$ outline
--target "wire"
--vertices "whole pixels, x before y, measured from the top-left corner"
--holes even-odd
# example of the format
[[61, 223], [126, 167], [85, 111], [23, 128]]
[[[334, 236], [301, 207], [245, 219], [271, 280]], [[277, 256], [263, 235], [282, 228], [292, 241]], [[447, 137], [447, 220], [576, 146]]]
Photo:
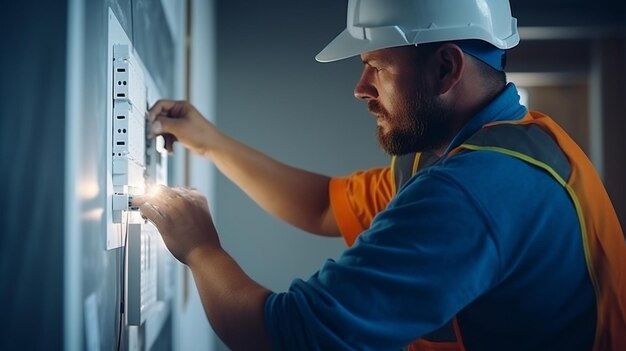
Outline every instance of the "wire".
[[[120, 296], [119, 315], [117, 339], [117, 345], [116, 349], [119, 351], [121, 346], [123, 319], [125, 308], [125, 271], [127, 248], [128, 243], [129, 221], [130, 211], [126, 211], [126, 228], [124, 236], [124, 243], [122, 251], [122, 262], [120, 270]], [[123, 228], [123, 222], [121, 226]]]

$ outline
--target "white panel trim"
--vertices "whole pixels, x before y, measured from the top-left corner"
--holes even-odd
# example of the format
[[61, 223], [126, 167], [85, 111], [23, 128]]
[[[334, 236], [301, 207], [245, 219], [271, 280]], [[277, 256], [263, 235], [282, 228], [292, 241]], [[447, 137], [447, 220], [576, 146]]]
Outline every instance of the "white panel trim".
[[82, 274], [81, 253], [82, 241], [80, 229], [81, 223], [81, 215], [80, 200], [76, 184], [80, 173], [80, 135], [82, 130], [81, 115], [83, 108], [83, 103], [82, 85], [84, 73], [84, 59], [85, 7], [84, 0], [69, 0], [68, 7], [67, 49], [66, 74], [66, 85], [65, 156], [65, 178], [64, 183], [65, 193], [64, 197], [65, 206], [64, 217], [65, 231], [64, 246], [65, 250], [64, 257], [64, 349], [70, 351], [79, 351], [83, 349], [83, 329]]

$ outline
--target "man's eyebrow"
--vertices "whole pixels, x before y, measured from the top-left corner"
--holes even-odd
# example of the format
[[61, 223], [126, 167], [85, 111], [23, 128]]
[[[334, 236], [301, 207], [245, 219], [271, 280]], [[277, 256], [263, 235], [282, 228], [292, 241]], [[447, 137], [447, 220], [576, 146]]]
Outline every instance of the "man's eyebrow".
[[389, 62], [390, 61], [382, 57], [366, 57], [362, 59], [363, 64], [378, 65], [384, 64], [388, 64]]

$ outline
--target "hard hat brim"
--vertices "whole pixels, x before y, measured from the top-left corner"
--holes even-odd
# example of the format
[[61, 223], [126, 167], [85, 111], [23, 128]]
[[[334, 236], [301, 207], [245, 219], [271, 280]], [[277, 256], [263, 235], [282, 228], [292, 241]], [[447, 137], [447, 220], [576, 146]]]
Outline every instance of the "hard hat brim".
[[386, 38], [382, 42], [385, 44], [381, 45], [381, 39], [379, 40], [357, 39], [351, 35], [348, 29], [345, 29], [320, 52], [316, 55], [315, 59], [319, 62], [331, 62], [359, 55], [362, 53], [390, 47], [410, 45], [400, 33], [385, 33]]
[[515, 46], [519, 43], [519, 36], [516, 32], [509, 37], [496, 41], [483, 28], [477, 27], [452, 28], [448, 30], [449, 37], [445, 37], [435, 30], [425, 30], [414, 33], [409, 40], [399, 27], [395, 26], [386, 26], [367, 30], [363, 35], [363, 39], [353, 36], [349, 29], [345, 29], [334, 39], [315, 57], [318, 62], [331, 62], [362, 54], [363, 53], [377, 50], [387, 48], [433, 42], [477, 39], [487, 42], [500, 49], [508, 49]]

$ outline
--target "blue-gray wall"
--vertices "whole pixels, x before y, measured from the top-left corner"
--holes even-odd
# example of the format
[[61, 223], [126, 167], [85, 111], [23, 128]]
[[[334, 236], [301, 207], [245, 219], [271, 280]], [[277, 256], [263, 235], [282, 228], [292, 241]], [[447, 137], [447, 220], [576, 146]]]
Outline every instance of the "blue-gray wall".
[[63, 310], [64, 200], [64, 176], [66, 21], [67, 6], [65, 1], [43, 2], [37, 7], [21, 2], [6, 1], [1, 5], [0, 26], [4, 41], [0, 56], [0, 163], [3, 169], [0, 178], [0, 192], [3, 196], [0, 212], [0, 313], [3, 321], [0, 342], [0, 350], [60, 350], [63, 344]]
[[[346, 1], [329, 0], [311, 1], [216, 1], [217, 35], [217, 106], [216, 121], [218, 128], [239, 140], [287, 164], [330, 175], [344, 175], [356, 169], [387, 164], [388, 159], [378, 147], [375, 138], [375, 122], [363, 104], [353, 97], [353, 87], [359, 77], [362, 64], [358, 58], [327, 64], [316, 63], [314, 56], [345, 27]], [[294, 278], [306, 279], [320, 267], [327, 258], [337, 258], [346, 247], [342, 239], [313, 236], [288, 225], [267, 214], [222, 175], [218, 175], [216, 184], [215, 219], [222, 244], [250, 276], [265, 286], [276, 291], [285, 291]]]

